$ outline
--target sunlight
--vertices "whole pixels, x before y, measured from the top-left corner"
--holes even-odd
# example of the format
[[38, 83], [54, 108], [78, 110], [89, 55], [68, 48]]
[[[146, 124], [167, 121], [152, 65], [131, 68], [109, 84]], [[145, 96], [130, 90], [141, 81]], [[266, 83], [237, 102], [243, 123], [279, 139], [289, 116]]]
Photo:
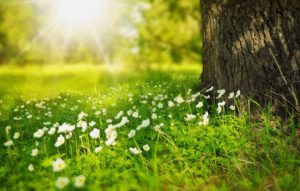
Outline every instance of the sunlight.
[[96, 24], [98, 16], [99, 17], [105, 17], [107, 12], [108, 4], [109, 4], [108, 0], [56, 0], [54, 4], [54, 5], [56, 12], [56, 16], [58, 19], [60, 23], [69, 25], [70, 26], [83, 27], [87, 25], [88, 24]]

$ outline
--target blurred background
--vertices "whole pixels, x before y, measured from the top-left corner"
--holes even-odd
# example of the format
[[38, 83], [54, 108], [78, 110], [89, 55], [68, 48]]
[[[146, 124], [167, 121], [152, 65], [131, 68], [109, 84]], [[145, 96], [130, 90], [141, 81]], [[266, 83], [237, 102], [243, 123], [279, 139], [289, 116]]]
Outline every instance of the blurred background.
[[64, 64], [87, 63], [91, 64], [130, 65], [137, 67], [146, 66], [152, 64], [166, 65], [175, 64], [201, 64], [201, 56], [200, 11], [199, 0], [88, 0], [84, 1], [74, 0], [0, 0], [0, 64], [20, 66], [25, 65]]

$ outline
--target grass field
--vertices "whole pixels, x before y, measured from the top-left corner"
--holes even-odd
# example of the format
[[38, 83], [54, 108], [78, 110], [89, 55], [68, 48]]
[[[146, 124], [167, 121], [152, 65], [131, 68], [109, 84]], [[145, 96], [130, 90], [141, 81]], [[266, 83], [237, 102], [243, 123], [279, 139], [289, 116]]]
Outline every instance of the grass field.
[[[230, 95], [231, 92], [219, 93], [220, 99], [214, 104], [203, 91], [198, 94], [200, 66], [172, 66], [164, 68], [154, 67], [146, 71], [124, 70], [91, 65], [81, 65], [63, 66], [29, 66], [18, 68], [12, 66], [0, 68], [0, 140], [1, 144], [0, 157], [0, 190], [6, 191], [39, 190], [154, 190], [300, 190], [300, 158], [295, 126], [292, 122], [285, 124], [273, 117], [269, 112], [262, 109], [260, 119], [250, 120], [249, 111], [240, 109], [238, 90]], [[233, 98], [229, 104], [222, 101], [229, 96]]]

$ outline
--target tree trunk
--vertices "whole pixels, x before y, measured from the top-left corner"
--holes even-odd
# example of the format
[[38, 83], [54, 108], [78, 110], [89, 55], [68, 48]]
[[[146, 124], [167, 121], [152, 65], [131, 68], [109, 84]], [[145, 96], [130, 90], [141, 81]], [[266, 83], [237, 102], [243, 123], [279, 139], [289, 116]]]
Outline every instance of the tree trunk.
[[203, 62], [202, 87], [208, 87], [213, 86], [217, 89], [225, 89], [228, 91], [235, 91], [239, 89], [246, 96], [256, 99], [259, 103], [263, 104], [271, 98], [292, 108], [297, 111], [300, 111], [299, 105], [300, 85], [300, 0], [201, 0], [203, 43]]

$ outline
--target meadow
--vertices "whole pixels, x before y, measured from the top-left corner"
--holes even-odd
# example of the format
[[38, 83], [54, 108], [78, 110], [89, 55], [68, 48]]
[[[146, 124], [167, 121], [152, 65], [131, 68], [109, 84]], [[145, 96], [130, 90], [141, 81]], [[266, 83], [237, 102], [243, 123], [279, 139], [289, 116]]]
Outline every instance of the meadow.
[[77, 64], [68, 66], [64, 65], [26, 66], [21, 67], [7, 66], [0, 67], [0, 141], [1, 145], [0, 156], [0, 191], [45, 190], [150, 190], [273, 190], [300, 190], [300, 166], [299, 144], [297, 138], [297, 130], [293, 121], [283, 122], [274, 116], [266, 109], [261, 108], [261, 114], [256, 117], [250, 115], [250, 105], [256, 103], [248, 102], [248, 107], [242, 107], [239, 101], [242, 96], [238, 90], [230, 93], [220, 89], [214, 98], [207, 96], [212, 88], [200, 91], [199, 87], [200, 65], [153, 67], [137, 70], [125, 68], [111, 68], [103, 66]]

